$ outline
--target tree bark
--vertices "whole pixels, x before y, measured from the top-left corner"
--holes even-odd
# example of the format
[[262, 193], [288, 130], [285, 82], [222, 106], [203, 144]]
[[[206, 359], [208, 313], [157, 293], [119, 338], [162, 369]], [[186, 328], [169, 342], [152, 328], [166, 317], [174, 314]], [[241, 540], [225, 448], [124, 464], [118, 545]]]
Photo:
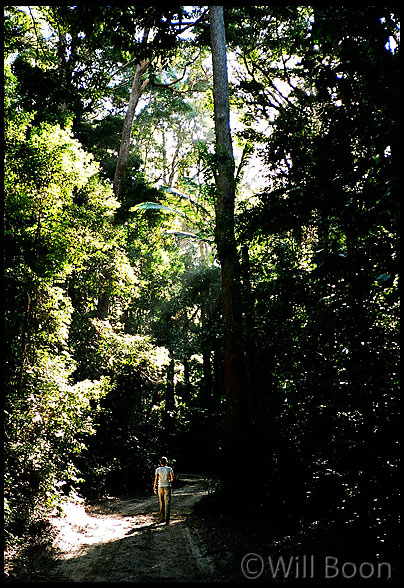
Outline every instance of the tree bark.
[[257, 349], [255, 333], [255, 323], [253, 313], [253, 304], [250, 280], [250, 265], [249, 254], [247, 245], [243, 245], [241, 251], [242, 258], [241, 269], [243, 291], [244, 329], [244, 343], [246, 347], [246, 354], [247, 372], [249, 396], [249, 410], [251, 418], [251, 424], [254, 428], [258, 443], [260, 438], [261, 430], [260, 416], [262, 413], [260, 405], [260, 397], [258, 392], [257, 371], [258, 367], [257, 362]]
[[[118, 158], [115, 170], [113, 185], [113, 190], [117, 201], [121, 200], [121, 196], [123, 187], [128, 164], [133, 122], [137, 105], [141, 96], [149, 83], [149, 77], [142, 82], [142, 77], [149, 63], [145, 59], [136, 65], [129, 101], [124, 121]], [[106, 286], [101, 296], [102, 304], [104, 310], [100, 310], [103, 314], [103, 318], [107, 318], [109, 313], [110, 299], [109, 287]], [[142, 42], [146, 44], [149, 32], [147, 28], [144, 33]]]
[[142, 77], [148, 65], [147, 61], [143, 59], [136, 67], [127, 110], [124, 121], [120, 148], [113, 183], [113, 188], [115, 196], [119, 200], [121, 195], [126, 172], [128, 163], [132, 129], [133, 122], [136, 108], [140, 98], [149, 83], [149, 79], [142, 81]]
[[211, 355], [211, 351], [208, 346], [208, 345], [205, 341], [202, 345], [203, 371], [202, 389], [201, 392], [202, 399], [202, 403], [204, 407], [209, 408], [211, 404], [212, 392], [212, 378]]
[[185, 355], [184, 356], [183, 360], [184, 374], [183, 400], [185, 403], [187, 407], [189, 407], [191, 399], [191, 386], [190, 375], [189, 356]]
[[225, 388], [228, 412], [229, 447], [226, 463], [230, 470], [244, 456], [249, 458], [248, 429], [251, 421], [249, 413], [247, 371], [245, 353], [243, 347], [243, 328], [240, 265], [235, 238], [234, 225], [235, 180], [234, 175], [235, 170], [230, 125], [230, 112], [228, 87], [226, 46], [223, 13], [223, 6], [209, 6], [213, 75], [213, 87], [217, 164], [216, 187], [216, 219], [215, 238], [221, 265], [224, 332], [224, 344]]
[[165, 410], [166, 413], [170, 413], [174, 410], [175, 406], [175, 399], [174, 395], [175, 391], [175, 384], [174, 380], [175, 374], [175, 363], [173, 357], [171, 356], [169, 365], [167, 367], [167, 382], [166, 387]]

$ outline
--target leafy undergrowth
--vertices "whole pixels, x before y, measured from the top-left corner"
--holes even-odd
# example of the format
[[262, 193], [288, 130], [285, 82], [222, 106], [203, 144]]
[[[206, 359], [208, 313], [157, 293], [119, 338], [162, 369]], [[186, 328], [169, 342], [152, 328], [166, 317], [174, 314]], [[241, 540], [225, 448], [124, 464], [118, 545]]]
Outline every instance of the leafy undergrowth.
[[190, 517], [190, 522], [201, 541], [206, 547], [206, 553], [215, 563], [216, 581], [229, 582], [263, 582], [320, 585], [339, 585], [392, 586], [399, 582], [399, 551], [393, 529], [391, 539], [384, 546], [376, 541], [363, 522], [346, 520], [331, 513], [317, 521], [297, 517], [271, 505], [253, 505], [241, 497], [235, 502], [223, 492], [219, 491], [209, 495], [198, 504]]
[[34, 568], [41, 562], [41, 564], [51, 558], [53, 551], [53, 541], [56, 531], [49, 521], [41, 521], [36, 524], [31, 526], [28, 532], [16, 540], [9, 544], [4, 553], [4, 582], [34, 581], [32, 573]]

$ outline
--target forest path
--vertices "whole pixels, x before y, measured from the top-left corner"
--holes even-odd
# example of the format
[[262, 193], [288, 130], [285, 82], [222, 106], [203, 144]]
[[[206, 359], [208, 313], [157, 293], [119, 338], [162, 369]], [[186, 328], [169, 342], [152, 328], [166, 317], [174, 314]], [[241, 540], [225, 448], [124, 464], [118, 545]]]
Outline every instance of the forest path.
[[208, 493], [208, 480], [200, 476], [182, 474], [180, 478], [180, 487], [172, 492], [170, 525], [157, 523], [158, 507], [158, 498], [154, 495], [144, 500], [115, 498], [102, 501], [90, 506], [68, 505], [64, 516], [53, 521], [57, 531], [54, 545], [57, 555], [46, 571], [46, 578], [41, 581], [54, 582], [128, 582], [147, 581], [154, 582], [175, 581], [180, 582], [207, 581], [214, 571], [212, 561], [201, 553], [201, 548], [185, 519], [198, 501]]

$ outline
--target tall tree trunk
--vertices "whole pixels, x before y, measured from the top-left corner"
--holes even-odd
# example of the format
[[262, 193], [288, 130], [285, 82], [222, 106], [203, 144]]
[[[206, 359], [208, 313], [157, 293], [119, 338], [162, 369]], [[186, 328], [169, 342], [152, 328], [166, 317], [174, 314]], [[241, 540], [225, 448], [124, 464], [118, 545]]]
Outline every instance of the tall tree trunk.
[[211, 355], [211, 351], [206, 341], [202, 345], [203, 370], [202, 391], [201, 389], [202, 402], [203, 406], [207, 408], [211, 406], [212, 390], [212, 378]]
[[142, 81], [142, 76], [146, 69], [148, 64], [146, 60], [142, 60], [136, 67], [127, 110], [124, 121], [120, 147], [113, 183], [113, 188], [115, 196], [119, 200], [121, 195], [128, 162], [132, 128], [136, 108], [140, 98], [149, 83], [149, 79]]
[[218, 157], [216, 183], [216, 219], [215, 238], [221, 265], [224, 336], [225, 390], [227, 399], [229, 444], [226, 462], [231, 477], [231, 471], [241, 459], [246, 463], [251, 463], [251, 447], [249, 446], [248, 433], [250, 423], [246, 359], [243, 347], [243, 331], [240, 264], [236, 244], [234, 228], [234, 210], [235, 192], [234, 161], [230, 125], [230, 119], [225, 32], [222, 6], [210, 6], [209, 11], [213, 72], [213, 85], [216, 150]]
[[171, 163], [169, 175], [168, 180], [168, 186], [173, 187], [176, 173], [177, 162], [183, 138], [179, 136], [178, 135], [176, 148], [174, 154], [171, 159]]
[[[133, 121], [137, 105], [141, 96], [146, 88], [149, 82], [148, 78], [142, 82], [142, 77], [148, 65], [147, 61], [144, 59], [136, 65], [129, 101], [124, 121], [118, 158], [115, 170], [113, 185], [113, 190], [116, 198], [120, 201], [128, 163]], [[108, 318], [110, 303], [110, 289], [108, 284], [100, 296], [102, 318]], [[149, 32], [147, 28], [144, 32], [142, 43], [147, 43]]]
[[203, 378], [201, 383], [200, 398], [204, 408], [211, 407], [213, 381], [212, 374], [211, 351], [211, 347], [209, 334], [209, 297], [207, 301], [202, 302], [201, 307], [201, 323], [202, 331], [205, 335], [202, 340], [201, 345], [203, 364]]
[[189, 356], [185, 354], [183, 358], [184, 376], [183, 396], [183, 400], [188, 408], [191, 400], [191, 388], [190, 373]]
[[169, 365], [167, 367], [167, 380], [166, 387], [165, 408], [165, 412], [169, 413], [173, 411], [175, 407], [175, 399], [174, 395], [175, 391], [175, 384], [174, 380], [175, 376], [175, 365], [174, 358], [171, 356]]
[[250, 280], [250, 261], [249, 257], [248, 246], [244, 244], [241, 250], [242, 259], [241, 270], [243, 293], [244, 327], [245, 331], [244, 340], [246, 347], [246, 357], [248, 376], [248, 383], [251, 423], [255, 430], [257, 437], [257, 442], [259, 442], [261, 430], [260, 423], [260, 416], [262, 412], [260, 406], [260, 397], [257, 391], [257, 349], [255, 333], [255, 323], [253, 313], [253, 303]]
[[213, 357], [212, 361], [213, 365], [213, 405], [216, 409], [219, 406], [221, 397], [223, 393], [224, 387], [223, 359], [223, 351], [219, 340], [215, 340], [214, 344], [213, 353]]

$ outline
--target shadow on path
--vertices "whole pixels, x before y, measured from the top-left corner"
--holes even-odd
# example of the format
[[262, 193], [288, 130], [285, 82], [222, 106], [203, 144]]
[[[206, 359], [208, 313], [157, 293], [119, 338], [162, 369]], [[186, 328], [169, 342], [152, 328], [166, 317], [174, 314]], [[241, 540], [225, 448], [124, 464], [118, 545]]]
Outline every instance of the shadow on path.
[[116, 498], [89, 506], [69, 504], [65, 511], [65, 517], [53, 521], [58, 533], [54, 541], [55, 557], [44, 567], [35, 566], [31, 581], [44, 582], [131, 582], [146, 581], [157, 582], [174, 581], [178, 582], [205, 581], [213, 574], [213, 563], [203, 555], [204, 548], [199, 546], [185, 519], [196, 503], [208, 492], [208, 481], [200, 476], [182, 475], [178, 489], [173, 489], [171, 505], [172, 517], [169, 525], [157, 523], [158, 500], [155, 495], [143, 500]]

